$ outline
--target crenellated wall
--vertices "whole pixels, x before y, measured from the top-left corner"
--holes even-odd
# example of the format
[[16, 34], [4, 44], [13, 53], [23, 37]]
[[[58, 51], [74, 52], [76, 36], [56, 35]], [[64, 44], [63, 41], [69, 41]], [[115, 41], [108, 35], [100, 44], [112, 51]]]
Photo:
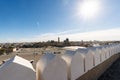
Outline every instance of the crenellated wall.
[[[37, 76], [35, 77], [38, 77], [37, 80], [94, 80], [98, 78], [112, 63], [113, 62], [118, 58], [119, 58], [119, 54], [118, 54], [120, 51], [120, 44], [110, 44], [112, 45], [107, 45], [96, 47], [85, 48], [81, 49], [76, 49], [78, 50], [74, 51], [67, 50], [64, 55], [58, 56], [48, 53], [46, 54], [43, 55], [40, 59], [37, 64], [36, 71]], [[54, 56], [54, 59], [53, 57], [48, 57], [48, 55], [49, 54], [49, 56]], [[51, 59], [48, 59], [49, 58]]]

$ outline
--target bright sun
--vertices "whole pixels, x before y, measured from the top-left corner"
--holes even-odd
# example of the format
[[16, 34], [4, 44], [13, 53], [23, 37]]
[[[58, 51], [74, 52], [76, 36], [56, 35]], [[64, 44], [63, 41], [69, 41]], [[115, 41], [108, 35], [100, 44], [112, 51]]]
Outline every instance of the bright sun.
[[79, 4], [78, 8], [77, 12], [78, 10], [78, 15], [83, 18], [85, 19], [89, 19], [94, 18], [96, 17], [100, 10], [100, 4], [98, 0], [85, 0], [80, 4]]

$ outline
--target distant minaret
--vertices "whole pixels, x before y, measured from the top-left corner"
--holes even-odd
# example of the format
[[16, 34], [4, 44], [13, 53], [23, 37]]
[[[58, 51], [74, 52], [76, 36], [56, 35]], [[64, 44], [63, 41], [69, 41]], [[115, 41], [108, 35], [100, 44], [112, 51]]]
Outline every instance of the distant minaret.
[[58, 37], [58, 44], [60, 41], [60, 37]]

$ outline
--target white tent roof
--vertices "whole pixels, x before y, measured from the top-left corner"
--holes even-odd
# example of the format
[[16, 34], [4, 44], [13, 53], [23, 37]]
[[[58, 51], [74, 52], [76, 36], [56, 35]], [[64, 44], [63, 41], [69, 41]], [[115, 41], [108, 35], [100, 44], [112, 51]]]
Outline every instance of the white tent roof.
[[37, 80], [67, 80], [67, 65], [65, 61], [61, 58], [60, 57], [55, 55], [51, 53], [47, 53], [41, 56], [39, 61], [37, 62], [36, 73], [37, 75], [36, 76]]
[[81, 53], [82, 54], [86, 54], [90, 51], [89, 50], [88, 48], [79, 48], [75, 51]]
[[18, 56], [16, 56], [12, 58], [5, 63], [0, 67], [0, 80], [35, 80], [35, 70], [34, 70], [32, 65], [29, 61], [22, 58]]
[[85, 48], [87, 47], [77, 46], [70, 46], [68, 47], [64, 47], [64, 49], [69, 50], [76, 50], [80, 48], [83, 49], [81, 48]]
[[47, 53], [41, 56], [39, 61], [37, 62], [39, 63], [41, 67], [40, 66], [41, 72], [43, 72], [45, 68], [55, 57], [55, 55], [51, 53]]
[[65, 52], [66, 53], [61, 56], [63, 60], [65, 60], [67, 64], [68, 70], [67, 68], [68, 75], [68, 79], [75, 80], [80, 77], [80, 76], [84, 74], [84, 59], [83, 54], [76, 53], [76, 51], [72, 51], [68, 50]]

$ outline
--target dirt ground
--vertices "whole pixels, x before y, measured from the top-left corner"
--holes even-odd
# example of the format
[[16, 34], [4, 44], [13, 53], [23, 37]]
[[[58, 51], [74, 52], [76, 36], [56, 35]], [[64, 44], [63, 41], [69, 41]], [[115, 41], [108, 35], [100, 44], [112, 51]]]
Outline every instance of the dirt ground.
[[[60, 52], [60, 54], [56, 54], [56, 55], [60, 55], [64, 53], [65, 51], [65, 49], [63, 48], [52, 47], [48, 47], [48, 48], [43, 49], [45, 48], [24, 48], [20, 49], [20, 52], [14, 52], [8, 55], [0, 55], [0, 66], [3, 62], [3, 60], [7, 60], [15, 56], [16, 55], [20, 56], [21, 57], [30, 61], [30, 60], [34, 60], [33, 65], [34, 68], [36, 68], [36, 64], [42, 54], [42, 52]], [[37, 55], [36, 55], [32, 53], [37, 53]]]
[[111, 67], [106, 70], [103, 75], [102, 75], [97, 79], [100, 80], [120, 80], [120, 58], [114, 62], [111, 66]]

